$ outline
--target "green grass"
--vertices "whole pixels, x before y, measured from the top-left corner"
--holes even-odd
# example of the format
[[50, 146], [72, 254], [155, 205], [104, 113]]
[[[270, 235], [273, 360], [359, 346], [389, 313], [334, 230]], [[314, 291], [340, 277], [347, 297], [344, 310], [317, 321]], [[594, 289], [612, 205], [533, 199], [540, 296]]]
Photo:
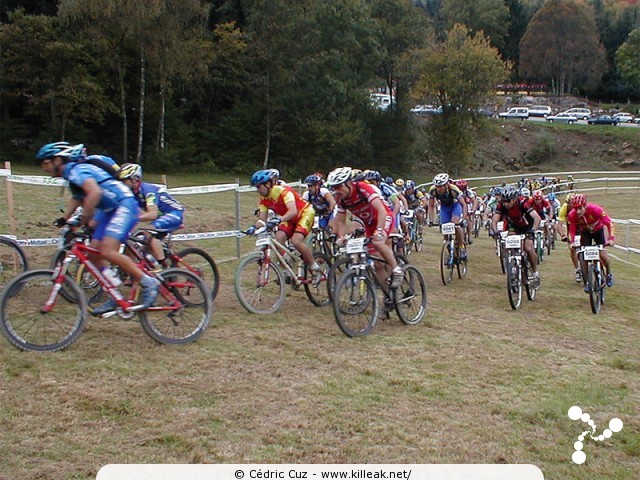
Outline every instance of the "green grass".
[[[222, 283], [211, 327], [197, 343], [177, 348], [154, 345], [135, 321], [93, 319], [79, 341], [66, 351], [44, 356], [20, 352], [0, 341], [0, 478], [90, 479], [106, 463], [529, 463], [539, 466], [548, 479], [579, 480], [586, 478], [617, 480], [636, 478], [640, 454], [640, 426], [637, 419], [640, 385], [638, 348], [638, 268], [613, 260], [616, 282], [600, 315], [592, 315], [587, 297], [576, 283], [564, 243], [541, 265], [542, 287], [536, 300], [513, 312], [508, 304], [504, 275], [500, 274], [492, 241], [484, 233], [470, 248], [469, 276], [443, 287], [438, 270], [440, 239], [435, 229], [429, 229], [424, 251], [411, 257], [427, 278], [429, 309], [425, 321], [414, 327], [403, 326], [396, 316], [379, 324], [368, 338], [346, 339], [335, 323], [331, 310], [312, 307], [303, 292], [289, 292], [281, 313], [262, 317], [248, 314], [238, 304], [232, 288], [237, 259], [221, 263]], [[57, 189], [16, 185], [19, 237], [55, 236], [49, 221], [54, 218]], [[220, 230], [233, 220], [232, 194], [182, 196], [188, 207], [188, 231]], [[579, 466], [572, 464], [573, 443], [584, 429], [566, 415], [573, 404], [590, 413], [600, 432], [613, 416], [624, 420], [624, 429], [605, 442], [585, 442], [586, 464]], [[588, 195], [618, 218], [637, 217], [638, 190], [623, 193], [599, 192]], [[235, 239], [196, 242], [219, 259], [235, 255]], [[243, 226], [250, 221], [256, 194], [242, 196]], [[49, 249], [29, 248], [26, 253], [38, 263], [46, 264]], [[640, 246], [640, 230], [630, 231], [631, 241]], [[200, 177], [183, 182], [214, 183], [216, 179]], [[252, 249], [251, 240], [242, 240], [242, 253]], [[6, 191], [0, 186], [0, 204]]]

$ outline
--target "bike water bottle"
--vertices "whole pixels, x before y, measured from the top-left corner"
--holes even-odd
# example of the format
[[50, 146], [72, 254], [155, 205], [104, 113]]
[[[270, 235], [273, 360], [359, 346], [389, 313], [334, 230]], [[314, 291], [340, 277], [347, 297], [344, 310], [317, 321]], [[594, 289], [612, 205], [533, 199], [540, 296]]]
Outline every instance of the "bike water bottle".
[[102, 272], [102, 273], [112, 286], [116, 287], [121, 286], [122, 282], [117, 273], [111, 268], [105, 268]]
[[150, 264], [152, 268], [152, 270], [155, 270], [159, 268], [160, 266], [159, 262], [157, 260], [154, 256], [149, 253], [148, 252], [145, 256], [146, 259]]

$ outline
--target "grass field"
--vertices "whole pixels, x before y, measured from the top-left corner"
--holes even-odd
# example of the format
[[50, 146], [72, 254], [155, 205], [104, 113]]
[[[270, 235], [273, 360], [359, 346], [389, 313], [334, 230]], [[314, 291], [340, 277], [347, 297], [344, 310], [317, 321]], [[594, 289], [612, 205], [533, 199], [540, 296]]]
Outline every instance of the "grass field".
[[[403, 325], [395, 316], [379, 324], [368, 338], [347, 339], [336, 325], [331, 310], [312, 307], [303, 292], [290, 292], [280, 313], [262, 317], [248, 314], [237, 302], [232, 287], [236, 259], [221, 263], [222, 283], [211, 327], [197, 343], [176, 349], [154, 344], [134, 321], [93, 319], [79, 341], [66, 351], [45, 355], [18, 352], [3, 340], [0, 344], [0, 479], [91, 479], [104, 463], [528, 463], [539, 466], [547, 479], [636, 479], [640, 470], [640, 383], [638, 267], [619, 260], [613, 262], [616, 281], [599, 316], [591, 313], [588, 298], [575, 282], [564, 243], [541, 265], [542, 287], [534, 303], [525, 301], [520, 311], [511, 311], [492, 241], [484, 233], [470, 248], [469, 275], [444, 287], [438, 272], [440, 239], [435, 229], [430, 229], [424, 251], [410, 258], [426, 275], [429, 300], [427, 318], [414, 328]], [[17, 185], [15, 190], [19, 238], [56, 236], [49, 222], [58, 216], [55, 210], [58, 189]], [[189, 232], [233, 228], [233, 196], [183, 196], [189, 208]], [[613, 416], [624, 420], [624, 429], [603, 442], [585, 441], [586, 463], [576, 466], [571, 460], [574, 444], [587, 425], [568, 419], [567, 410], [575, 404], [591, 414], [600, 434]], [[615, 219], [637, 218], [638, 189], [619, 193], [593, 192], [588, 198], [604, 205]], [[235, 239], [198, 242], [218, 259], [235, 257]], [[28, 248], [27, 253], [36, 264], [44, 266], [52, 249]], [[243, 226], [247, 226], [254, 203], [250, 195], [242, 200]], [[640, 248], [640, 231], [629, 229], [630, 242]], [[622, 251], [613, 252], [620, 260], [640, 262]], [[243, 253], [252, 248], [249, 240], [241, 241]], [[202, 178], [182, 183], [210, 184]], [[0, 204], [5, 201], [5, 190], [0, 187]]]

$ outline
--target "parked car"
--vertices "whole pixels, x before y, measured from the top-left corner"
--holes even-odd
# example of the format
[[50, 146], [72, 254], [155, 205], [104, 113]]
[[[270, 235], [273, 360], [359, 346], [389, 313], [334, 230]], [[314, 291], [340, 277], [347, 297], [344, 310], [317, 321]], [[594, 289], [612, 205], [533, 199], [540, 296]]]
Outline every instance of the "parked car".
[[590, 109], [586, 108], [579, 108], [575, 107], [577, 108], [571, 108], [562, 113], [568, 113], [568, 114], [576, 116], [578, 119], [587, 120], [592, 116], [592, 113]]
[[633, 123], [638, 124], [640, 124], [640, 117], [637, 117], [633, 119]]
[[395, 105], [396, 101], [395, 96], [391, 96], [387, 94], [372, 93], [370, 96], [370, 101], [372, 106], [380, 110], [386, 111], [392, 106], [390, 105]]
[[576, 116], [563, 112], [564, 113], [559, 113], [555, 115], [548, 115], [545, 120], [550, 123], [562, 123], [573, 124], [579, 120]]
[[539, 105], [532, 105], [528, 107], [529, 111], [529, 115], [533, 117], [546, 117], [552, 114], [552, 110], [549, 106]]
[[499, 118], [514, 118], [524, 120], [529, 118], [529, 109], [525, 107], [513, 107], [506, 112], [502, 112], [498, 114]]
[[609, 115], [601, 115], [596, 117], [592, 117], [587, 120], [587, 123], [591, 125], [611, 125], [615, 126], [619, 123], [617, 119]]
[[633, 122], [634, 118], [630, 113], [628, 113], [620, 112], [613, 115], [613, 117], [617, 119], [619, 123], [629, 123]]

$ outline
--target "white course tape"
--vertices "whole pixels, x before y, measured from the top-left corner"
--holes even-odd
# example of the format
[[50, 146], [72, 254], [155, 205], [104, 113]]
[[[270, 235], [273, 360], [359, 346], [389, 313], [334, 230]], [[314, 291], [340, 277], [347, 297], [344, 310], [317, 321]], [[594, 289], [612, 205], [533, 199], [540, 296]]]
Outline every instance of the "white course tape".
[[7, 176], [11, 175], [11, 170], [9, 169], [0, 169], [0, 177], [9, 177]]
[[19, 245], [23, 247], [36, 247], [53, 246], [57, 246], [63, 241], [59, 238], [43, 238], [39, 239], [27, 239], [19, 240], [21, 239], [16, 240]]
[[33, 184], [37, 185], [54, 186], [66, 186], [68, 182], [62, 178], [55, 178], [47, 176], [18, 175], [8, 175], [7, 180], [14, 183]]
[[199, 186], [187, 187], [171, 188], [167, 190], [169, 194], [182, 195], [190, 194], [213, 193], [225, 191], [234, 190], [238, 187], [238, 184], [220, 184], [218, 185], [211, 185]]
[[189, 234], [180, 234], [172, 236], [172, 240], [177, 241], [193, 240], [214, 238], [235, 237], [240, 236], [240, 233], [237, 229], [232, 231], [208, 232], [195, 233]]

